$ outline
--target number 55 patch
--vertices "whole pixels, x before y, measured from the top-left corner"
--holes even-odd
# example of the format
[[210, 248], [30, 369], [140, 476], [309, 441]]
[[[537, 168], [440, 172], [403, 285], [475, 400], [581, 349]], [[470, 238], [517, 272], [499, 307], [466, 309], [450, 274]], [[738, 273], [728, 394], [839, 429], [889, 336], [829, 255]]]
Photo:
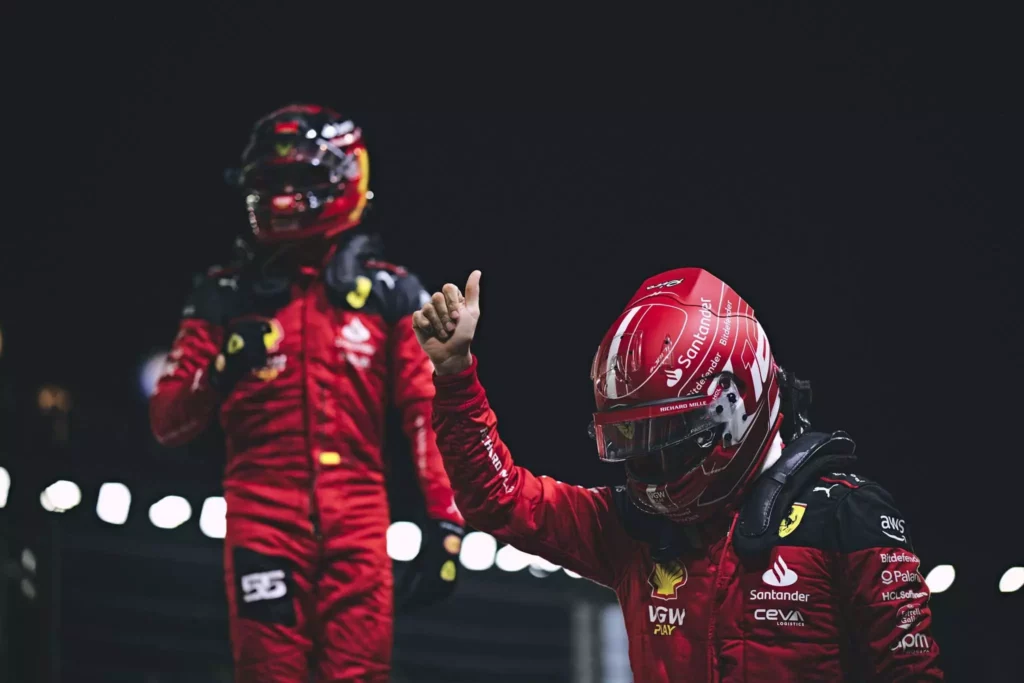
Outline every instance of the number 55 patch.
[[233, 551], [234, 577], [237, 617], [261, 622], [292, 626], [296, 625], [296, 617], [294, 605], [294, 588], [292, 563], [287, 559], [263, 554], [237, 546]]

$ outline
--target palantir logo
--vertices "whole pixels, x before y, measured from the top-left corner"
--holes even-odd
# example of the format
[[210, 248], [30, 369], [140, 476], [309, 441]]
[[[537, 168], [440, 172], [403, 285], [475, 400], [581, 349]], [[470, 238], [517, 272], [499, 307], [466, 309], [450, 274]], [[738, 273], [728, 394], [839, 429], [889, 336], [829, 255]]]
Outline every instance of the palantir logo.
[[763, 581], [769, 585], [777, 587], [784, 587], [792, 585], [798, 580], [798, 576], [793, 570], [789, 569], [782, 557], [778, 556], [772, 567], [765, 571], [762, 576]]

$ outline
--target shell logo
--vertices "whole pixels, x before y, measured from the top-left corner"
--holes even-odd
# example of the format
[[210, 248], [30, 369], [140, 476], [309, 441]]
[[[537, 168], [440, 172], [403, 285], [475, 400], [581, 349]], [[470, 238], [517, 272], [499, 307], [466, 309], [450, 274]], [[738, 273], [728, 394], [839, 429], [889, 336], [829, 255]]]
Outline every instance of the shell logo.
[[677, 600], [678, 589], [686, 583], [688, 576], [685, 566], [677, 562], [664, 563], [655, 563], [648, 581], [652, 588], [652, 597], [662, 600]]

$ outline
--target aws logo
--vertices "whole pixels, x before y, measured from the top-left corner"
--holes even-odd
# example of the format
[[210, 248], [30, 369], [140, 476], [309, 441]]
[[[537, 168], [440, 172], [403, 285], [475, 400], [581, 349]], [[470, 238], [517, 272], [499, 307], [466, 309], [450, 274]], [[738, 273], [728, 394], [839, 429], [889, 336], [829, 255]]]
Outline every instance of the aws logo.
[[651, 597], [666, 601], [676, 600], [679, 588], [686, 584], [688, 574], [684, 565], [677, 562], [672, 562], [667, 564], [655, 563], [648, 580], [652, 588]]

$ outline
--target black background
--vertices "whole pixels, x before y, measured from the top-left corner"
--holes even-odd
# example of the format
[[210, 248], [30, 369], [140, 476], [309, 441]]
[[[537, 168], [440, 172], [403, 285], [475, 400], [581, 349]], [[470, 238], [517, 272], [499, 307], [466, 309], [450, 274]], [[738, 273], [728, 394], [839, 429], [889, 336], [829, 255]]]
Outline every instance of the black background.
[[[395, 94], [386, 108], [362, 95], [367, 84], [343, 41], [315, 57], [302, 49], [311, 34], [282, 19], [279, 39], [297, 41], [294, 51], [266, 49], [272, 30], [252, 33], [253, 18], [224, 16], [193, 21], [129, 23], [110, 15], [101, 34], [64, 25], [36, 42], [36, 57], [11, 74], [21, 97], [5, 104], [6, 216], [0, 240], [0, 318], [5, 340], [0, 368], [21, 426], [29, 425], [34, 391], [44, 381], [61, 383], [74, 395], [71, 450], [45, 455], [18, 439], [8, 457], [34, 470], [86, 469], [99, 480], [128, 472], [203, 492], [215, 490], [221, 464], [215, 435], [180, 453], [157, 449], [150, 438], [137, 372], [146, 356], [169, 346], [192, 274], [224, 259], [234, 235], [247, 228], [241, 198], [224, 185], [221, 171], [236, 162], [252, 120], [293, 100], [323, 103], [350, 114], [364, 129], [371, 157], [372, 224], [384, 234], [389, 259], [410, 266], [432, 289], [482, 269], [483, 317], [475, 349], [505, 438], [520, 464], [565, 481], [590, 485], [617, 482], [618, 469], [600, 464], [585, 430], [593, 404], [588, 365], [606, 327], [646, 276], [681, 265], [705, 267], [731, 284], [756, 309], [781, 364], [814, 381], [814, 426], [846, 429], [857, 441], [864, 472], [886, 484], [910, 521], [924, 570], [942, 562], [956, 565], [957, 579], [950, 592], [933, 597], [937, 632], [952, 671], [992, 671], [994, 655], [1019, 635], [1019, 595], [999, 595], [995, 583], [1007, 567], [1024, 563], [1017, 534], [1020, 451], [1015, 427], [1020, 410], [1020, 130], [1017, 116], [903, 113], [727, 114], [631, 111], [620, 105], [564, 111], [538, 104], [522, 112], [475, 111], [468, 96], [441, 108]], [[381, 49], [370, 55], [384, 60], [401, 56]]]

